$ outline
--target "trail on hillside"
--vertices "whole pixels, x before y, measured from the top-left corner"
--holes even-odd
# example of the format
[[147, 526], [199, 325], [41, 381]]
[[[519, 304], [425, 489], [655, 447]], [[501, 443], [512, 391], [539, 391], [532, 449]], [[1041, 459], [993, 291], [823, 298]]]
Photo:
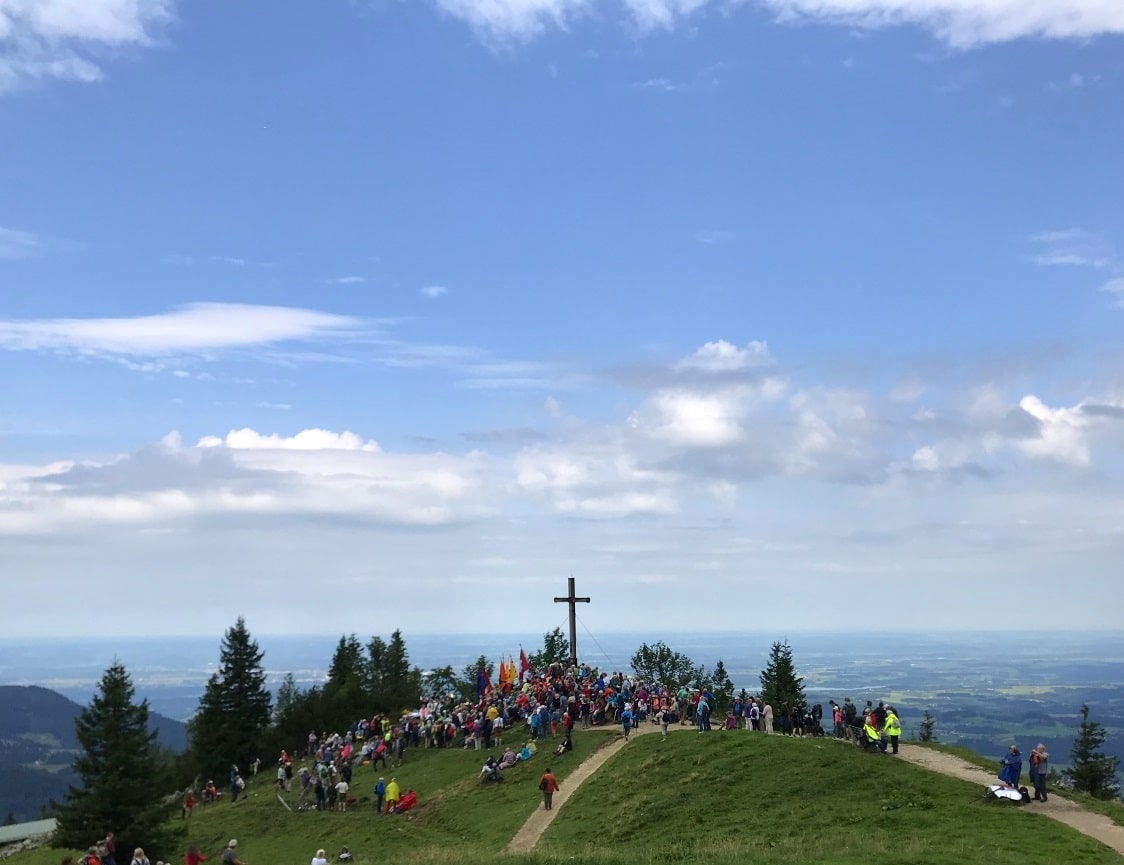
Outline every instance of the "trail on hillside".
[[[1089, 811], [1073, 801], [1051, 794], [1045, 803], [1034, 801], [1024, 806], [1064, 824], [1102, 843], [1119, 854], [1124, 855], [1124, 828], [1116, 824], [1106, 816]], [[898, 757], [914, 764], [938, 773], [985, 786], [996, 783], [997, 772], [992, 772], [973, 765], [954, 755], [914, 745], [902, 744]]]
[[[607, 761], [627, 744], [623, 737], [602, 747], [582, 762], [566, 779], [564, 783], [554, 795], [551, 810], [544, 809], [540, 804], [511, 840], [506, 849], [508, 853], [526, 853], [531, 852], [560, 809], [585, 780], [595, 773]], [[659, 731], [659, 725], [648, 722], [644, 722], [630, 732], [630, 740], [635, 737]]]

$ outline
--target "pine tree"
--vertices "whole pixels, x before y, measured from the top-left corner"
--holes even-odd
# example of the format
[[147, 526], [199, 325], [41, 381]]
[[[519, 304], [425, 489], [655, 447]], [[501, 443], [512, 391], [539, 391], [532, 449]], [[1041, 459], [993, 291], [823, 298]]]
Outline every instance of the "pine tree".
[[920, 723], [918, 737], [920, 742], [937, 742], [938, 738], [935, 732], [935, 719], [930, 712], [926, 710]]
[[114, 662], [103, 675], [97, 693], [76, 719], [76, 736], [82, 751], [73, 764], [82, 786], [70, 786], [62, 804], [52, 803], [59, 826], [51, 842], [56, 848], [83, 849], [110, 832], [115, 834], [119, 850], [125, 851], [141, 845], [155, 858], [169, 859], [178, 851], [179, 837], [168, 826], [169, 807], [163, 804], [156, 731], [148, 729], [149, 711], [147, 701], [135, 704], [133, 683], [122, 664]]
[[1075, 790], [1086, 793], [1098, 799], [1114, 799], [1120, 794], [1120, 786], [1117, 777], [1119, 758], [1104, 754], [1102, 749], [1106, 739], [1106, 731], [1099, 722], [1089, 721], [1089, 705], [1083, 705], [1081, 710], [1082, 720], [1070, 756], [1072, 765], [1062, 772], [1072, 783]]
[[272, 712], [273, 721], [275, 725], [283, 725], [288, 717], [299, 703], [301, 698], [302, 692], [297, 684], [293, 673], [289, 672], [285, 675], [277, 692]]
[[714, 711], [724, 715], [729, 709], [733, 703], [735, 688], [733, 683], [728, 674], [723, 661], [719, 659], [710, 677], [711, 689], [715, 699]]
[[805, 703], [805, 696], [802, 684], [803, 679], [797, 676], [790, 646], [786, 639], [783, 643], [778, 641], [772, 643], [768, 664], [760, 674], [761, 698], [779, 714], [786, 703], [790, 707]]
[[262, 665], [263, 653], [251, 638], [243, 618], [239, 616], [235, 625], [226, 631], [220, 648], [220, 669], [208, 680], [197, 714], [189, 724], [192, 749], [202, 769], [213, 776], [225, 777], [224, 770], [233, 764], [244, 771], [252, 760], [259, 756], [270, 717], [271, 697]]
[[363, 656], [363, 649], [356, 635], [341, 636], [329, 667], [328, 679], [324, 686], [324, 698], [334, 717], [352, 720], [368, 713], [371, 701], [367, 688], [369, 671]]
[[420, 670], [410, 668], [408, 652], [400, 630], [395, 629], [387, 646], [384, 667], [384, 703], [380, 708], [395, 715], [405, 709], [410, 709], [417, 706], [420, 699], [421, 685]]

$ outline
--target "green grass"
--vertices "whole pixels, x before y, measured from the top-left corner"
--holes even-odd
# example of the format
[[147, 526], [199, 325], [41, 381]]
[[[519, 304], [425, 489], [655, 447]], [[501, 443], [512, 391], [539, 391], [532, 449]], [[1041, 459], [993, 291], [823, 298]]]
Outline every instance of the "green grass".
[[[1124, 826], [1124, 804], [1118, 800], [1102, 800], [1071, 790], [1060, 790], [1055, 787], [1049, 787], [1049, 796], [1058, 796], [1074, 802], [1091, 811], [1104, 815], [1118, 825]], [[925, 743], [913, 742], [915, 744], [959, 757], [969, 763], [998, 773], [998, 762], [989, 760], [964, 747], [935, 743]], [[1030, 786], [1028, 773], [1024, 772], [1020, 779], [1025, 785]]]
[[[882, 861], [903, 865], [963, 865], [978, 862], [1000, 865], [1046, 865], [1058, 861], [1078, 861], [1085, 865], [1119, 863], [1119, 856], [1060, 824], [1035, 816], [1029, 808], [979, 800], [979, 785], [944, 778], [888, 756], [872, 755], [830, 740], [804, 740], [716, 732], [708, 737], [679, 731], [664, 741], [657, 735], [638, 737], [584, 784], [562, 808], [533, 855], [501, 858], [512, 865], [633, 865], [707, 861], [707, 865], [785, 865], [808, 862], [853, 865]], [[265, 776], [252, 781], [247, 799], [196, 809], [185, 840], [216, 856], [231, 836], [239, 839], [239, 856], [250, 865], [306, 865], [318, 847], [328, 850], [330, 861], [344, 844], [355, 854], [357, 865], [407, 862], [411, 865], [494, 865], [498, 855], [542, 800], [536, 783], [548, 764], [563, 784], [580, 761], [620, 735], [615, 728], [575, 734], [573, 754], [555, 759], [548, 744], [529, 764], [510, 770], [503, 784], [482, 786], [476, 781], [484, 753], [445, 749], [409, 752], [405, 764], [393, 772], [360, 767], [353, 778], [353, 792], [362, 799], [352, 813], [286, 812]], [[420, 806], [408, 815], [375, 816], [370, 793], [380, 773], [418, 791]], [[4, 865], [58, 865], [65, 851], [42, 848], [12, 857]], [[160, 857], [182, 862], [182, 849]], [[153, 862], [166, 851], [148, 851]]]

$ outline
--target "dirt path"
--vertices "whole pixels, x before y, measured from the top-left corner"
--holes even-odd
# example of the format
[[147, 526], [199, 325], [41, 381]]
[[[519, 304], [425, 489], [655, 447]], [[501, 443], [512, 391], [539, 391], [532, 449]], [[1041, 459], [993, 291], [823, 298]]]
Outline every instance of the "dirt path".
[[[628, 744], [622, 738], [602, 747], [580, 764], [560, 785], [560, 790], [554, 794], [551, 811], [545, 810], [540, 804], [512, 839], [505, 851], [509, 853], [526, 853], [531, 852], [560, 809], [583, 782], [597, 771], [614, 755]], [[659, 731], [659, 725], [645, 722], [631, 732], [629, 741], [639, 735], [645, 735]]]
[[[1104, 844], [1124, 856], [1124, 829], [1105, 816], [1086, 810], [1078, 804], [1052, 794], [1046, 803], [1032, 802], [1026, 807], [1060, 822]], [[929, 770], [984, 786], [996, 783], [997, 772], [990, 772], [973, 765], [956, 756], [922, 747], [902, 744], [899, 757]]]

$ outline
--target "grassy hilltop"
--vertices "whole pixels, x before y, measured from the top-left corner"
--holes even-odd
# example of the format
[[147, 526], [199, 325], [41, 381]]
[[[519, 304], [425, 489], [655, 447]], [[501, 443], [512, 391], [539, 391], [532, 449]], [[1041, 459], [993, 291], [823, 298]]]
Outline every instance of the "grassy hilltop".
[[[841, 742], [715, 731], [706, 735], [678, 731], [664, 741], [657, 735], [638, 736], [584, 784], [560, 810], [531, 857], [502, 857], [513, 863], [649, 863], [706, 861], [710, 865], [801, 863], [951, 865], [986, 862], [990, 865], [1052, 865], [1057, 862], [1118, 863], [1120, 856], [1072, 830], [1020, 806], [980, 800], [980, 786], [939, 776], [889, 756], [866, 754]], [[216, 857], [230, 837], [239, 838], [239, 855], [249, 865], [305, 865], [319, 846], [332, 858], [346, 844], [358, 863], [487, 863], [492, 864], [540, 801], [537, 782], [544, 766], [551, 765], [563, 786], [579, 761], [619, 736], [615, 729], [575, 733], [573, 754], [556, 759], [545, 746], [531, 762], [509, 771], [505, 783], [483, 787], [476, 782], [483, 752], [452, 750], [410, 751], [402, 768], [388, 772], [359, 766], [351, 786], [363, 800], [351, 813], [289, 812], [278, 802], [268, 772], [251, 783], [247, 800], [198, 808], [190, 821], [187, 841]], [[369, 796], [380, 773], [418, 791], [420, 806], [409, 815], [375, 817]], [[11, 857], [10, 865], [57, 865], [65, 853], [45, 848]], [[148, 851], [154, 863], [158, 854], [180, 863], [183, 851]]]

